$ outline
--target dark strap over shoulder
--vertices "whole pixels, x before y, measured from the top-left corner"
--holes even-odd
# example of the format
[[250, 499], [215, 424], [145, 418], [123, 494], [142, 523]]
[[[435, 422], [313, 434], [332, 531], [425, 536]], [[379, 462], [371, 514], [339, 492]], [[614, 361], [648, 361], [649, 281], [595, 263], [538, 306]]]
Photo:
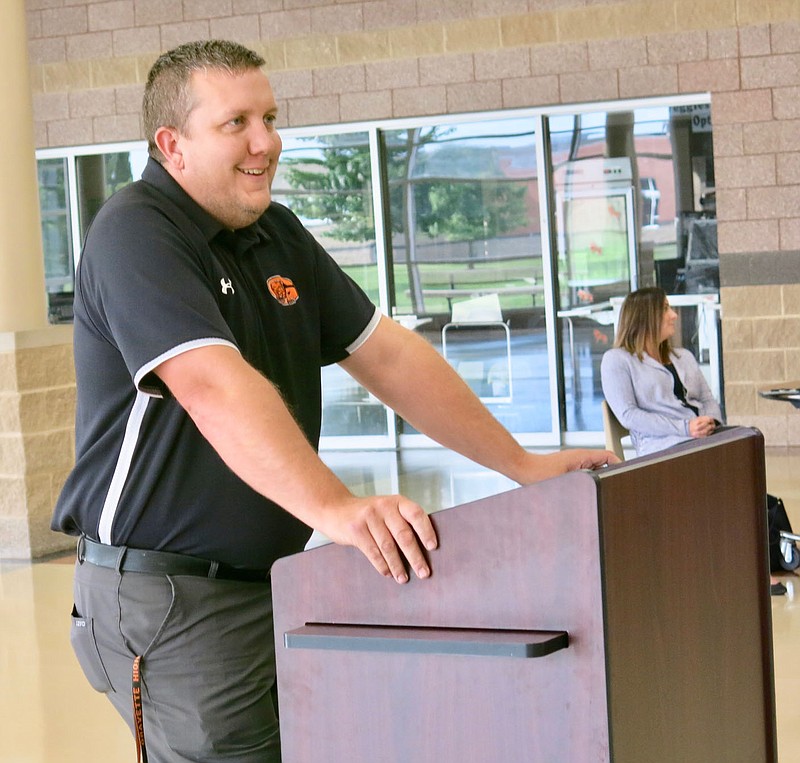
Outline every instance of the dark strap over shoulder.
[[686, 398], [686, 390], [679, 376], [675, 367], [672, 363], [668, 363], [665, 367], [669, 370], [673, 377], [674, 388], [673, 388], [675, 396], [680, 400], [683, 405], [693, 411], [695, 415], [699, 415], [699, 410], [696, 406], [689, 404]]

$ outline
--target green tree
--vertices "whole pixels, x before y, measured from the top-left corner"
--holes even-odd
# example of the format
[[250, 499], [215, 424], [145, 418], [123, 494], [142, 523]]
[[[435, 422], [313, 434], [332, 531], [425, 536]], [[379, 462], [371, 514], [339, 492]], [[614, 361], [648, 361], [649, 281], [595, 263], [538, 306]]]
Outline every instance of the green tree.
[[327, 234], [336, 239], [346, 241], [362, 241], [374, 238], [374, 221], [372, 199], [371, 164], [369, 146], [362, 142], [353, 143], [351, 137], [346, 136], [326, 136], [317, 140], [326, 144], [320, 156], [292, 157], [283, 160], [288, 184], [300, 193], [292, 196], [291, 205], [296, 214], [307, 219], [319, 219], [330, 221], [333, 227]]
[[[392, 140], [385, 143], [390, 190], [390, 222], [392, 231], [400, 233], [409, 226], [403, 198], [409, 184], [413, 190], [416, 230], [430, 237], [448, 240], [470, 240], [507, 234], [526, 222], [525, 194], [526, 184], [497, 177], [498, 158], [494, 149], [443, 144], [435, 145], [450, 132], [438, 127], [402, 131], [404, 140]], [[329, 233], [334, 238], [345, 241], [363, 241], [374, 237], [370, 146], [362, 141], [354, 142], [350, 136], [324, 136], [313, 140], [325, 144], [319, 156], [292, 157], [283, 159], [288, 184], [299, 193], [292, 195], [292, 209], [303, 218], [328, 220], [333, 226]]]
[[[496, 149], [483, 145], [469, 144], [457, 138], [447, 138], [452, 131], [433, 126], [425, 132], [420, 129], [406, 131], [406, 141], [387, 145], [390, 187], [410, 186], [413, 190], [416, 232], [446, 240], [473, 240], [504, 235], [527, 223], [525, 200], [527, 184], [497, 175], [501, 160]], [[397, 193], [392, 198], [392, 230], [400, 233], [407, 221], [401, 210]]]
[[[450, 136], [456, 130], [434, 126], [384, 132], [383, 146], [389, 190], [389, 212], [386, 229], [404, 239], [404, 258], [413, 312], [425, 310], [416, 242], [420, 235], [444, 241], [486, 241], [511, 233], [528, 222], [526, 202], [529, 181], [504, 177], [502, 172], [503, 160], [496, 148], [483, 141], [472, 141]], [[375, 237], [370, 148], [361, 135], [354, 141], [352, 134], [314, 137], [316, 148], [302, 156], [283, 158], [286, 182], [292, 188], [290, 206], [301, 217], [330, 223], [325, 235], [343, 241], [369, 241]]]

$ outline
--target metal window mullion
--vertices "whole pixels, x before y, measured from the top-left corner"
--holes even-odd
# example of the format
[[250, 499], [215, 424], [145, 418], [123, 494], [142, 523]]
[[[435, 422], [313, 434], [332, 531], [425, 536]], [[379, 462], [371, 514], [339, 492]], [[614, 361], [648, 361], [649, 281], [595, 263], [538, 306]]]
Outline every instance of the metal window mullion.
[[380, 156], [379, 132], [377, 127], [370, 127], [369, 132], [369, 143], [370, 157], [373, 213], [380, 308], [386, 315], [390, 314], [389, 276], [387, 252], [386, 223], [384, 211], [384, 170]]
[[551, 198], [549, 181], [550, 171], [550, 164], [547, 159], [546, 119], [542, 113], [536, 117], [536, 152], [537, 178], [539, 198], [541, 241], [545, 304], [547, 352], [551, 415], [551, 430], [561, 440], [558, 372], [555, 292], [551, 222], [550, 212], [553, 202]]
[[[386, 181], [386, 167], [381, 155], [379, 128], [372, 125], [368, 131], [369, 138], [373, 215], [380, 309], [386, 315], [391, 316], [391, 308], [392, 300], [389, 291], [390, 278], [389, 267], [387, 229], [388, 200], [384, 196], [384, 190], [389, 187]], [[396, 413], [389, 407], [384, 405], [387, 415], [387, 434], [394, 447], [398, 447], [398, 425]]]
[[77, 157], [75, 153], [71, 153], [66, 156], [67, 172], [68, 204], [72, 250], [73, 269], [76, 271], [79, 263], [81, 251], [81, 235], [79, 221], [79, 207], [77, 173]]

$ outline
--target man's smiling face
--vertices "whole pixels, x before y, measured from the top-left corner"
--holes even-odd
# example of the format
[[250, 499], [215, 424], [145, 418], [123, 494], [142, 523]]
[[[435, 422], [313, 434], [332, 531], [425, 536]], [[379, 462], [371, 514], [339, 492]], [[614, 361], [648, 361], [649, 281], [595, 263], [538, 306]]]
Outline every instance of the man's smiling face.
[[188, 194], [202, 207], [228, 228], [237, 229], [255, 222], [268, 207], [271, 200], [271, 185], [276, 171], [282, 144], [274, 125], [277, 107], [267, 76], [258, 68], [232, 74], [221, 70], [207, 69], [194, 74], [190, 82], [191, 110], [182, 132], [167, 127], [173, 134], [175, 151], [167, 157], [166, 168]]

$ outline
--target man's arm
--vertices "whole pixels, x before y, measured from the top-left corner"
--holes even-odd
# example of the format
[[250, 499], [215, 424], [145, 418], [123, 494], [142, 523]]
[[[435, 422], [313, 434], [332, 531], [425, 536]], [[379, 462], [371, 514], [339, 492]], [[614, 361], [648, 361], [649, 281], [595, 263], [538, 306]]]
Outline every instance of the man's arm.
[[420, 546], [430, 549], [436, 548], [436, 538], [430, 519], [419, 505], [401, 496], [355, 497], [319, 458], [292, 417], [275, 387], [247, 363], [236, 350], [221, 344], [191, 350], [169, 359], [156, 368], [156, 372], [223, 460], [247, 484], [335, 542], [358, 547], [382, 575], [392, 575], [399, 583], [407, 580], [403, 558], [407, 559], [418, 577], [428, 577], [430, 570]]
[[416, 428], [441, 444], [488, 468], [497, 471], [522, 484], [528, 484], [577, 469], [590, 468], [618, 462], [618, 458], [608, 451], [579, 449], [559, 451], [544, 456], [527, 452], [495, 418], [443, 357], [425, 340], [385, 316], [367, 341], [341, 364], [353, 377]]

